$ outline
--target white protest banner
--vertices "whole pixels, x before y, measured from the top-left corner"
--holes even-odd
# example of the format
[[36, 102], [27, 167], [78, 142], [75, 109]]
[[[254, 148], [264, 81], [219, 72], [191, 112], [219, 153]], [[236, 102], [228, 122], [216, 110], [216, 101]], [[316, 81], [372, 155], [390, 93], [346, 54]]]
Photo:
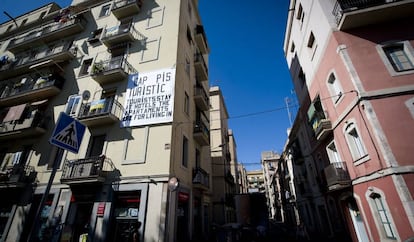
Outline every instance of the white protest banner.
[[136, 73], [129, 76], [128, 81], [128, 85], [125, 96], [125, 101], [124, 105], [125, 109], [122, 118], [121, 127], [129, 127], [170, 122], [172, 122], [173, 118], [175, 73], [175, 69], [163, 69], [145, 73]]

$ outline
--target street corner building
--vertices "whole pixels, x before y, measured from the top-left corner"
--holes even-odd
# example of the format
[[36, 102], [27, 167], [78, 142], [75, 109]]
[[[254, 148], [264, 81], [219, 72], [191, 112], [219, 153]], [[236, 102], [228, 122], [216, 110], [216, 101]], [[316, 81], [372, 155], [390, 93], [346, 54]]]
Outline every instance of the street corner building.
[[412, 29], [414, 2], [409, 0], [369, 1], [317, 1], [290, 0], [284, 45], [284, 51], [300, 107], [293, 125], [283, 155], [282, 169], [289, 169], [289, 180], [285, 181], [286, 196], [282, 205], [291, 212], [287, 216], [296, 225], [303, 224], [311, 236], [333, 240], [362, 241], [412, 241], [414, 234], [414, 177], [413, 156], [414, 144], [411, 139], [414, 134], [414, 33]]
[[[209, 236], [212, 210], [211, 183], [208, 64], [209, 46], [199, 14], [197, 0], [172, 1], [168, 0], [74, 0], [69, 7], [51, 3], [32, 10], [0, 25], [0, 195], [0, 241], [179, 241], [200, 240]], [[55, 129], [61, 113], [76, 121], [76, 125], [63, 124]]]

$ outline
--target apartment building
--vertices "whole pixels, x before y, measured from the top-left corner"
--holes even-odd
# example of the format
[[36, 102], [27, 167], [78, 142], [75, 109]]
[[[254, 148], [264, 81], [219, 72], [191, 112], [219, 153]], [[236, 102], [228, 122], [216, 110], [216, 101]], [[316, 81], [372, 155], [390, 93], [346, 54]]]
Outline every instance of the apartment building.
[[261, 154], [261, 163], [263, 171], [264, 182], [265, 192], [267, 203], [269, 219], [277, 220], [278, 221], [282, 221], [281, 196], [281, 187], [278, 170], [280, 166], [279, 164], [280, 156], [279, 154], [273, 151], [263, 151]]
[[248, 193], [265, 193], [265, 189], [264, 180], [263, 170], [251, 170], [246, 172], [248, 186], [247, 191], [248, 189]]
[[[169, 1], [165, 0], [74, 0], [70, 6], [61, 7], [54, 3], [47, 4], [0, 25], [0, 191], [3, 197], [0, 208], [0, 241], [52, 240], [75, 241], [88, 237], [88, 241], [183, 241], [207, 239], [212, 214], [208, 84], [208, 44], [198, 11], [198, 0]], [[85, 125], [85, 133], [80, 140], [77, 130], [64, 129], [67, 136], [64, 140], [77, 148], [77, 154], [49, 144], [55, 126], [61, 112]]]
[[213, 207], [213, 221], [217, 224], [223, 224], [235, 222], [236, 218], [234, 196], [236, 193], [236, 180], [232, 173], [234, 168], [237, 164], [235, 158], [236, 157], [235, 142], [232, 135], [228, 135], [231, 133], [228, 124], [228, 113], [221, 89], [217, 86], [212, 86], [210, 89], [210, 140], [212, 169], [212, 173], [214, 193], [212, 197]]
[[361, 1], [338, 0], [334, 1], [310, 1], [290, 0], [284, 45], [286, 58], [300, 106], [286, 149], [288, 159], [293, 161], [295, 173], [296, 201], [302, 222], [306, 225], [311, 234], [327, 238], [348, 239], [355, 241], [406, 241], [414, 236], [413, 168], [411, 155], [414, 145], [411, 140], [414, 130], [413, 114], [414, 36], [411, 25], [413, 21], [414, 0]]

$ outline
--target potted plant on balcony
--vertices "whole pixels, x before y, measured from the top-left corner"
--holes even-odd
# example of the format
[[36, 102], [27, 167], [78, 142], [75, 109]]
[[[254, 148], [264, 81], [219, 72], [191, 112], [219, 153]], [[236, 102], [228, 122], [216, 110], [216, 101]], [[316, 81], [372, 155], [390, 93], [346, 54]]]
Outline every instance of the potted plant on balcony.
[[93, 74], [98, 74], [104, 71], [104, 66], [101, 60], [100, 62], [96, 62], [93, 66], [92, 71]]

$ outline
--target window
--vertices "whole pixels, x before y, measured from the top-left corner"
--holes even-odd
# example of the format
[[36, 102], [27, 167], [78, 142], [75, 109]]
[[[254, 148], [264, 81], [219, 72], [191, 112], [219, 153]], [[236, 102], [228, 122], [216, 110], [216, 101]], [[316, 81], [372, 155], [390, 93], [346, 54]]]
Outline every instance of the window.
[[411, 70], [414, 70], [414, 68], [413, 59], [411, 58], [410, 57], [405, 49], [403, 44], [397, 44], [395, 45], [394, 45], [383, 47], [383, 49], [385, 53], [388, 60], [392, 66], [395, 71], [399, 72]]
[[299, 2], [298, 10], [296, 15], [296, 19], [300, 20], [302, 17], [303, 13], [303, 9], [301, 4]]
[[87, 59], [83, 61], [80, 71], [79, 76], [81, 76], [89, 74], [89, 70], [91, 65], [92, 65], [92, 59]]
[[298, 78], [300, 86], [303, 88], [303, 86], [304, 86], [306, 82], [306, 78], [305, 73], [304, 73], [302, 68], [301, 69], [301, 66], [298, 74]]
[[187, 167], [188, 165], [188, 155], [189, 157], [188, 153], [189, 149], [188, 144], [188, 139], [184, 136], [183, 136], [182, 153], [182, 166]]
[[73, 117], [77, 117], [78, 114], [80, 109], [82, 98], [82, 96], [80, 95], [71, 95], [73, 96], [69, 96], [65, 110], [65, 113]]
[[188, 96], [187, 92], [185, 92], [184, 103], [184, 112], [187, 114], [189, 114], [189, 94]]
[[110, 13], [110, 4], [102, 6], [101, 11], [99, 17], [108, 16]]
[[376, 46], [377, 51], [380, 57], [384, 63], [386, 68], [391, 76], [397, 76], [401, 75], [414, 74], [414, 49], [409, 41], [399, 41], [397, 42], [388, 43], [384, 44], [380, 44]]
[[333, 163], [338, 163], [342, 161], [340, 157], [339, 153], [337, 149], [334, 141], [330, 142], [326, 148], [331, 165]]
[[380, 194], [376, 193], [372, 193], [370, 196], [371, 200], [372, 198], [373, 209], [376, 214], [375, 215], [376, 218], [379, 224], [377, 224], [381, 227], [382, 233], [386, 238], [391, 239], [397, 239], [396, 234], [393, 228], [392, 224], [390, 220], [390, 216], [388, 210], [385, 208], [383, 199]]
[[27, 23], [28, 19], [27, 18], [23, 20], [21, 24], [21, 26], [25, 25]]
[[39, 17], [39, 19], [43, 19], [43, 18], [46, 14], [45, 10], [44, 12], [41, 13]]
[[190, 29], [188, 25], [187, 27], [187, 40], [190, 46], [191, 46], [192, 42], [192, 34]]
[[103, 30], [101, 27], [100, 29], [98, 29], [94, 31], [92, 31], [90, 36], [87, 40], [88, 43], [93, 44], [99, 42], [100, 37]]
[[103, 151], [106, 138], [106, 135], [95, 135], [97, 136], [92, 136], [90, 140], [88, 153], [87, 157], [96, 157], [104, 153], [103, 152]]
[[315, 42], [315, 38], [313, 32], [311, 31], [310, 35], [308, 40], [307, 47], [312, 48], [313, 48]]
[[335, 73], [331, 73], [328, 79], [328, 87], [334, 103], [337, 103], [342, 96], [343, 90], [342, 92], [342, 88], [339, 82], [336, 78], [334, 74]]
[[201, 154], [199, 150], [197, 148], [195, 152], [196, 156], [195, 162], [196, 162], [195, 166], [198, 168], [202, 167], [201, 166]]
[[188, 57], [186, 57], [185, 70], [188, 76], [190, 76], [190, 72], [191, 68], [190, 61]]
[[346, 139], [351, 152], [352, 158], [353, 156], [354, 161], [356, 161], [362, 158], [367, 155], [367, 153], [362, 140], [354, 124], [355, 123], [351, 123], [347, 125], [346, 130]]
[[9, 25], [6, 30], [6, 32], [9, 32], [12, 28], [14, 26], [10, 25]]
[[295, 50], [295, 45], [293, 41], [291, 44], [290, 52], [293, 53]]
[[405, 103], [406, 106], [409, 111], [410, 111], [412, 118], [414, 118], [414, 98], [410, 98], [412, 99], [408, 99]]

